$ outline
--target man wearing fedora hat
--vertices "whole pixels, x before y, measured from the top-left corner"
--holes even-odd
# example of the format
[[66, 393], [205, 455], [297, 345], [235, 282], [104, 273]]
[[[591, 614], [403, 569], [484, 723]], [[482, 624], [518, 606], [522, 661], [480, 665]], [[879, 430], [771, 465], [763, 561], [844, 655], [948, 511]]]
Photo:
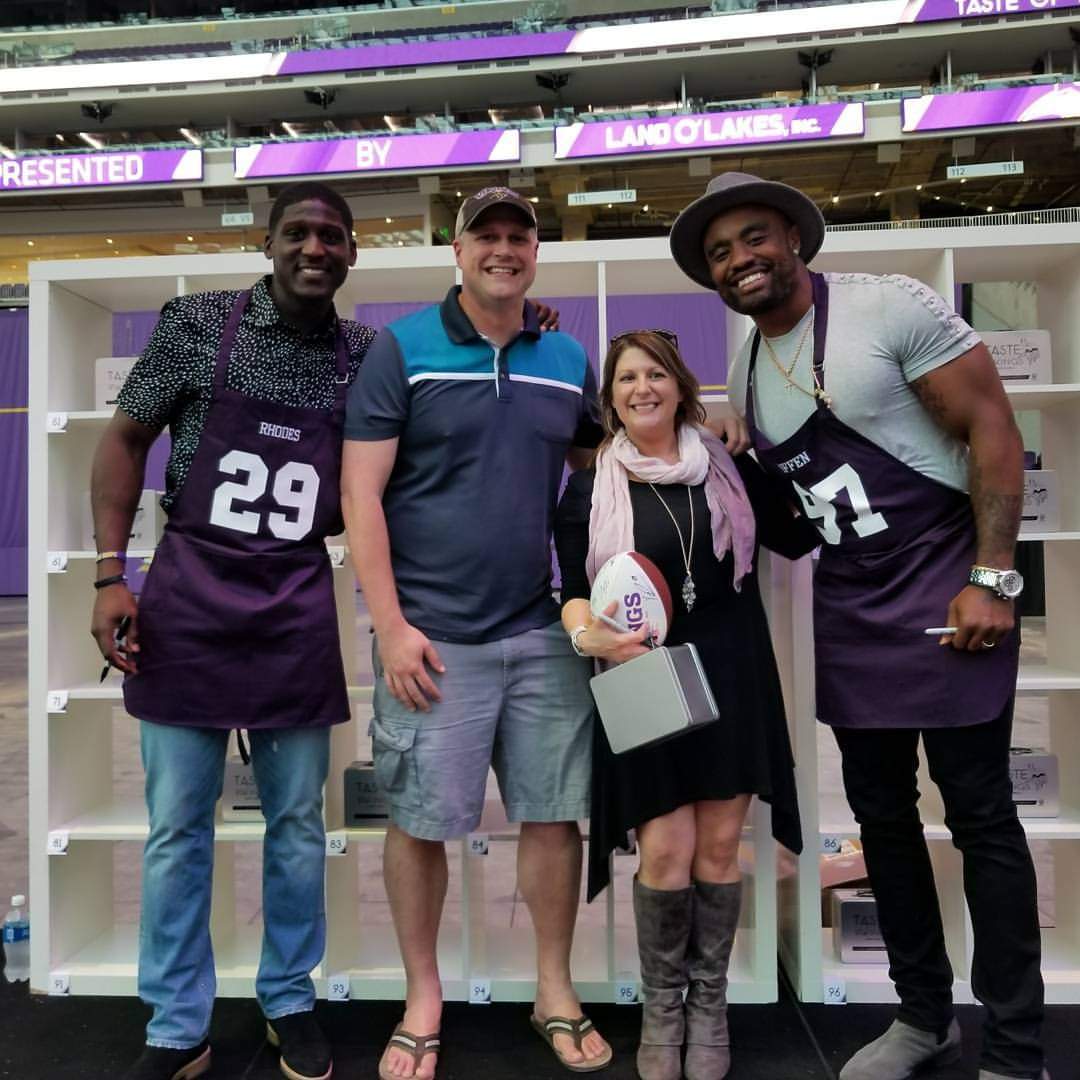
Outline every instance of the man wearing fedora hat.
[[728, 373], [732, 404], [745, 416], [760, 463], [789, 483], [794, 498], [822, 534], [814, 597], [817, 716], [831, 726], [840, 749], [846, 793], [859, 827], [900, 1006], [895, 1023], [846, 1062], [840, 1080], [904, 1080], [924, 1066], [960, 1058], [960, 1030], [952, 1011], [953, 973], [946, 953], [940, 910], [917, 804], [917, 750], [920, 739], [945, 806], [945, 821], [963, 858], [965, 893], [974, 931], [971, 989], [987, 1010], [979, 1080], [1046, 1077], [1040, 1040], [1043, 1000], [1035, 879], [1031, 857], [1012, 800], [1008, 758], [1019, 643], [1012, 604], [1024, 584], [1012, 565], [1022, 502], [1022, 441], [992, 360], [978, 336], [930, 288], [904, 275], [814, 274], [807, 266], [824, 242], [824, 220], [816, 204], [794, 187], [730, 171], [715, 178], [674, 223], [670, 239], [673, 256], [684, 273], [756, 324]]

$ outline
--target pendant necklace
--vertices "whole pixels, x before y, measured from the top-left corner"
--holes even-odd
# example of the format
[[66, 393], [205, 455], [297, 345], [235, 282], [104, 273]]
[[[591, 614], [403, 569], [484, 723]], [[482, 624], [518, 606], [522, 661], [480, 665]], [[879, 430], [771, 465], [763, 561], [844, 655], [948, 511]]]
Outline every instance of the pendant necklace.
[[696, 601], [696, 588], [691, 573], [691, 563], [695, 526], [693, 498], [690, 486], [686, 486], [690, 510], [690, 524], [689, 545], [684, 545], [681, 529], [675, 516], [665, 500], [659, 493], [653, 483], [648, 483], [651, 489], [661, 503], [674, 524], [679, 541], [680, 550], [685, 570], [685, 576], [682, 586], [681, 593], [684, 604], [688, 613], [691, 611]]
[[832, 401], [824, 392], [821, 386], [815, 369], [811, 368], [812, 386], [809, 390], [803, 386], [793, 378], [793, 374], [814, 322], [812, 315], [805, 327], [791, 362], [787, 367], [782, 365], [769, 339], [762, 333], [761, 338], [773, 363], [786, 382], [785, 390], [797, 389], [802, 393], [814, 399], [821, 399], [827, 407], [831, 407]]

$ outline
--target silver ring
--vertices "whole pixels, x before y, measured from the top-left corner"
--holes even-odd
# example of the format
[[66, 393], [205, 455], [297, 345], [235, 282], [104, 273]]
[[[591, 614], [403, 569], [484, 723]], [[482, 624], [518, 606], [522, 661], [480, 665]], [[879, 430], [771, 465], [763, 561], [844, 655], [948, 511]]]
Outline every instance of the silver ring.
[[981, 643], [981, 647], [985, 649], [991, 649], [995, 647], [996, 642], [991, 642], [984, 640]]

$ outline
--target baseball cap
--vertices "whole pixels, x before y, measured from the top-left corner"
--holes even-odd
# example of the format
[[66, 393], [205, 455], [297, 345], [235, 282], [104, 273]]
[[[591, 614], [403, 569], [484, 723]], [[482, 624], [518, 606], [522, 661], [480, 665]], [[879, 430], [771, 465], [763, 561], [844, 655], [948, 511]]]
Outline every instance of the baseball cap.
[[491, 187], [482, 189], [464, 200], [457, 215], [454, 236], [458, 237], [471, 226], [482, 213], [495, 206], [504, 205], [512, 207], [520, 211], [528, 220], [530, 227], [537, 228], [537, 219], [533, 204], [523, 196], [507, 187]]

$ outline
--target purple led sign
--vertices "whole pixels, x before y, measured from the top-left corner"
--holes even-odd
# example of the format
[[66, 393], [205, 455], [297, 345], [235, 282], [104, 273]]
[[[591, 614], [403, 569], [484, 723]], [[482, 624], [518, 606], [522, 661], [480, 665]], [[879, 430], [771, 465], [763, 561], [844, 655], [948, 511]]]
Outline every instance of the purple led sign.
[[927, 22], [1026, 13], [1038, 13], [1080, 7], [1080, 0], [910, 0], [901, 22]]
[[588, 123], [579, 123], [555, 128], [555, 155], [557, 159], [684, 151], [690, 149], [721, 149], [734, 146], [860, 136], [864, 133], [864, 109], [861, 103], [814, 105]]
[[1080, 118], [1080, 83], [1063, 83], [1049, 86], [1018, 87], [935, 95], [904, 99], [902, 131], [913, 133], [983, 126], [1064, 120]]
[[520, 133], [516, 128], [484, 131], [365, 137], [351, 139], [250, 145], [234, 149], [234, 175], [237, 179], [326, 173], [352, 173], [466, 165], [493, 162], [516, 162], [520, 160]]
[[304, 51], [285, 54], [276, 70], [279, 75], [299, 75], [348, 70], [408, 67], [434, 64], [489, 61], [499, 59], [563, 54], [568, 50], [576, 35], [573, 30], [525, 35], [492, 35], [481, 37], [452, 38], [385, 45], [374, 44], [341, 49]]
[[198, 181], [203, 177], [203, 151], [192, 150], [157, 150], [23, 156], [0, 159], [0, 191], [27, 191], [75, 187], [106, 186], [127, 186]]

